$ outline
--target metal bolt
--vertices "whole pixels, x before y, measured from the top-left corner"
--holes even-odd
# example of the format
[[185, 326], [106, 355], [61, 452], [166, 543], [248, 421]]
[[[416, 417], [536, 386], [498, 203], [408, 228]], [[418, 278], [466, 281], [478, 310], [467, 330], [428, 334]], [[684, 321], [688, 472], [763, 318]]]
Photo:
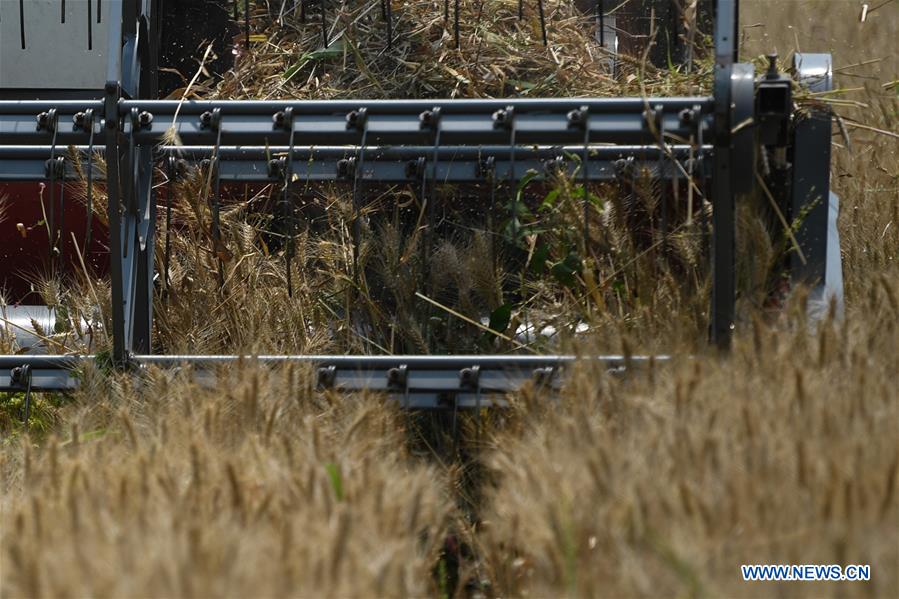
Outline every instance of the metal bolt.
[[544, 386], [550, 383], [556, 370], [551, 366], [537, 368], [533, 371], [534, 381], [537, 386]]
[[585, 124], [588, 113], [587, 107], [581, 107], [581, 108], [569, 111], [567, 115], [568, 123], [569, 127], [581, 127]]
[[507, 128], [511, 124], [513, 113], [513, 109], [511, 106], [504, 109], [500, 109], [494, 112], [492, 116], [494, 122], [494, 126], [500, 128]]
[[13, 384], [21, 384], [23, 380], [24, 371], [22, 366], [18, 366], [11, 369], [10, 374], [10, 382]]
[[495, 174], [496, 162], [494, 156], [489, 156], [478, 162], [478, 175], [486, 178], [487, 177]]
[[141, 128], [145, 128], [150, 126], [153, 120], [153, 116], [150, 112], [146, 111], [141, 111], [138, 116], [138, 123]]
[[283, 175], [286, 164], [286, 157], [278, 157], [270, 160], [268, 164], [268, 173], [270, 177], [280, 178]]
[[436, 107], [432, 110], [426, 110], [419, 115], [420, 125], [422, 129], [429, 129], [433, 128], [438, 124], [440, 115], [440, 107]]
[[779, 77], [779, 72], [777, 66], [777, 61], [778, 55], [775, 53], [771, 53], [766, 56], [769, 63], [768, 70], [766, 74], [766, 78], [771, 79], [775, 79]]
[[544, 162], [544, 166], [545, 170], [550, 172], [555, 171], [561, 171], [565, 169], [566, 163], [564, 156], [557, 156]]
[[320, 388], [332, 388], [336, 380], [336, 366], [331, 365], [318, 368], [317, 373], [317, 386]]
[[200, 114], [200, 119], [201, 127], [208, 128], [212, 122], [213, 117], [211, 112], [207, 111]]
[[408, 370], [406, 365], [401, 365], [397, 367], [390, 368], [387, 373], [387, 380], [389, 385], [405, 385], [407, 381]]
[[473, 387], [477, 386], [479, 381], [480, 367], [478, 366], [469, 367], [461, 369], [459, 374], [460, 378], [460, 384], [464, 387]]
[[355, 158], [349, 158], [345, 159], [342, 159], [337, 162], [337, 172], [338, 176], [343, 177], [348, 177], [352, 175], [355, 169]]
[[348, 113], [346, 118], [347, 122], [347, 128], [354, 129], [359, 129], [363, 127], [365, 123], [367, 115], [367, 110], [363, 107], [358, 110], [354, 110]]
[[50, 121], [50, 114], [47, 112], [42, 112], [37, 115], [37, 124], [38, 130], [49, 129]]
[[423, 158], [419, 158], [415, 160], [410, 160], [406, 162], [405, 169], [405, 174], [407, 178], [415, 178], [421, 174], [421, 167], [423, 163]]

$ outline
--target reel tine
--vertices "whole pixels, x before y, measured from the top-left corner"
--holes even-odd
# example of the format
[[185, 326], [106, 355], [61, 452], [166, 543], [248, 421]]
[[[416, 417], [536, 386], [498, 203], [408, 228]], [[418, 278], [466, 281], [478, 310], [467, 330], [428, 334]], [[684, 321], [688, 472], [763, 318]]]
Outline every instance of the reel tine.
[[599, 40], [601, 47], [605, 49], [605, 21], [604, 0], [597, 0], [596, 10], [598, 18]]
[[[60, 190], [59, 197], [59, 231], [58, 235], [59, 243], [59, 261], [63, 269], [65, 268], [64, 261], [64, 249], [66, 242], [64, 231], [65, 217], [64, 209], [65, 205], [64, 199], [65, 195], [65, 157], [58, 157], [61, 164]], [[55, 163], [53, 168], [56, 168]]]
[[221, 239], [220, 214], [220, 159], [218, 155], [218, 146], [216, 146], [215, 155], [210, 164], [210, 168], [213, 169], [214, 185], [214, 189], [212, 206], [213, 218], [213, 229], [212, 227], [214, 251], [217, 261], [217, 265], [219, 284], [220, 288], [223, 288], [225, 283], [224, 276], [223, 261], [221, 255], [221, 250], [223, 246]]
[[292, 169], [294, 149], [293, 108], [287, 107], [284, 111], [286, 126], [290, 127], [290, 134], [288, 152], [284, 177], [285, 177], [283, 195], [284, 208], [287, 212], [287, 246], [285, 252], [285, 261], [287, 284], [288, 297], [293, 297], [292, 264], [295, 251], [295, 210], [290, 199], [289, 193], [290, 185], [293, 179], [293, 173]]
[[588, 182], [589, 180], [588, 174], [589, 162], [589, 127], [585, 127], [583, 162], [582, 166], [583, 172], [583, 216], [584, 220], [583, 229], [584, 253], [585, 259], [589, 251], [590, 243], [590, 206]]
[[328, 37], [327, 25], [326, 16], [326, 9], [325, 0], [320, 0], [321, 14], [321, 28], [323, 44], [323, 48], [327, 48], [329, 44]]
[[548, 46], [547, 30], [545, 18], [544, 4], [544, 0], [538, 0], [538, 5], [542, 36], [544, 46]]
[[244, 22], [245, 36], [245, 46], [248, 51], [250, 47], [250, 19], [249, 0], [244, 0], [244, 16], [245, 24]]
[[163, 265], [164, 273], [163, 282], [165, 291], [168, 292], [171, 283], [170, 272], [171, 250], [171, 228], [172, 206], [174, 199], [174, 179], [176, 175], [176, 159], [173, 155], [169, 155], [166, 160], [167, 166], [166, 208], [165, 229], [164, 263]]
[[357, 160], [354, 171], [353, 194], [353, 221], [352, 225], [353, 247], [353, 280], [358, 289], [361, 280], [358, 263], [360, 251], [361, 235], [361, 222], [360, 218], [361, 202], [360, 180], [364, 164], [364, 159], [368, 130], [367, 112], [363, 107], [355, 112], [356, 116], [348, 122], [348, 126], [354, 119], [356, 128], [361, 127], [361, 137]]
[[93, 155], [94, 135], [93, 110], [89, 109], [86, 113], [85, 123], [90, 127], [90, 133], [88, 149], [87, 172], [86, 207], [87, 213], [84, 251], [85, 255], [89, 250], [92, 230], [93, 212]]
[[393, 33], [392, 6], [391, 0], [384, 0], [386, 8], [387, 34], [387, 48], [392, 49]]
[[460, 47], [460, 0], [455, 0], [454, 15], [454, 29], [455, 47], [458, 48]]

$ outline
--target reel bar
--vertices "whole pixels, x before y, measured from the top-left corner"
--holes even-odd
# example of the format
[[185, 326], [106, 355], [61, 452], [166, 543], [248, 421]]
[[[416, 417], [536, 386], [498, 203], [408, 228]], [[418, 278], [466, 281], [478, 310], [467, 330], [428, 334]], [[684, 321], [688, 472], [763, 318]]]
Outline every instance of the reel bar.
[[[488, 183], [490, 178], [486, 163], [491, 160], [496, 173], [504, 178], [519, 179], [530, 171], [538, 173], [534, 180], [544, 180], [557, 173], [584, 178], [580, 165], [583, 146], [552, 146], [516, 148], [515, 161], [511, 161], [510, 146], [442, 146], [436, 149], [414, 146], [374, 146], [366, 149], [364, 167], [360, 176], [363, 180], [386, 183], [414, 183], [420, 181], [422, 168], [434, 170], [434, 179], [440, 183]], [[281, 181], [288, 164], [288, 146], [236, 146], [216, 148], [208, 146], [165, 146], [156, 149], [155, 158], [157, 166], [170, 157], [192, 164], [217, 156], [220, 180], [224, 182], [261, 183]], [[670, 145], [665, 153], [657, 146], [590, 146], [586, 176], [589, 181], [608, 181], [618, 177], [623, 164], [630, 164], [651, 178], [685, 179], [684, 171], [665, 158], [671, 157], [685, 165], [690, 157], [690, 146]], [[312, 182], [350, 181], [358, 148], [341, 146], [313, 147], [294, 147], [288, 170], [300, 180]], [[46, 164], [50, 150], [49, 146], [0, 146], [0, 181], [42, 181], [47, 179]], [[81, 177], [72, 160], [71, 152], [56, 150], [64, 160], [65, 172], [59, 175], [59, 180], [78, 181]], [[89, 171], [88, 146], [70, 146], [77, 152], [81, 162], [81, 174]], [[708, 175], [708, 166], [704, 171], [694, 168], [694, 175], [699, 179]], [[95, 164], [92, 169], [94, 181], [103, 180]], [[712, 146], [698, 147], [693, 152], [711, 152]], [[94, 145], [94, 152], [103, 152], [106, 148]], [[421, 167], [418, 162], [421, 157], [425, 159]]]
[[[176, 120], [177, 101], [118, 101], [117, 117], [121, 122], [120, 133], [139, 145], [164, 143], [173, 128], [183, 144], [188, 146], [289, 145], [320, 145], [324, 139], [328, 145], [363, 145], [362, 134], [366, 132], [366, 145], [432, 145], [437, 131], [441, 145], [509, 145], [513, 121], [516, 145], [546, 145], [583, 144], [586, 125], [589, 142], [627, 145], [660, 143], [648, 119], [661, 120], [669, 139], [687, 140], [697, 126], [711, 130], [713, 102], [710, 98], [640, 98], [400, 101], [391, 100], [277, 103], [265, 101], [184, 102]], [[56, 145], [86, 145], [90, 132], [76, 122], [90, 108], [101, 114], [102, 108], [97, 102], [65, 102], [53, 107], [42, 101], [0, 101], [0, 145], [48, 145], [53, 137], [46, 127], [34, 126], [53, 109], [58, 124]], [[703, 115], [686, 124], [686, 113]], [[430, 123], [430, 114], [440, 114]], [[582, 123], [580, 113], [589, 116]], [[109, 125], [96, 123], [98, 129]]]
[[[640, 356], [606, 355], [580, 357], [573, 355], [417, 355], [395, 356], [267, 355], [258, 356], [228, 355], [174, 355], [168, 356], [134, 355], [128, 364], [139, 371], [152, 367], [166, 369], [189, 368], [200, 385], [215, 385], [220, 370], [244, 364], [264, 364], [268, 366], [298, 365], [314, 369], [314, 384], [317, 389], [344, 392], [383, 392], [409, 409], [472, 409], [480, 407], [505, 407], [509, 404], [502, 396], [530, 385], [556, 391], [561, 387], [567, 370], [577, 362], [598, 365], [611, 372], [620, 373], [632, 368], [670, 361], [671, 356]], [[0, 356], [0, 391], [15, 392], [28, 390], [36, 392], [70, 391], [77, 388], [84, 367], [96, 363], [97, 357], [92, 355], [74, 356], [24, 355], [20, 356]]]

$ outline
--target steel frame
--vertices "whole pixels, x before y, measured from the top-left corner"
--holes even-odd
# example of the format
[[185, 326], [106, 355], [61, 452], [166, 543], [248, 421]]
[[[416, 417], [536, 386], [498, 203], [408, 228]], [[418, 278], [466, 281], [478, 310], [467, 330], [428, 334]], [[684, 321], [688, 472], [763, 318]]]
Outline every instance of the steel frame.
[[[754, 169], [747, 168], [759, 149], [760, 127], [754, 121], [758, 99], [753, 65], [737, 62], [737, 1], [717, 0], [715, 16], [715, 65], [712, 97], [473, 100], [208, 101], [178, 102], [140, 98], [154, 88], [152, 68], [146, 68], [147, 41], [154, 38], [153, 2], [143, 2], [143, 12], [110, 25], [108, 84], [97, 100], [21, 101], [0, 100], [0, 180], [46, 179], [61, 181], [76, 175], [68, 148], [75, 147], [83, 171], [94, 174], [93, 153], [102, 152], [106, 162], [112, 303], [113, 362], [120, 367], [172, 366], [183, 363], [206, 367], [240, 358], [235, 356], [149, 356], [152, 324], [156, 197], [153, 188], [154, 170], [162, 163], [170, 173], [175, 161], [205, 162], [213, 171], [215, 196], [221, 181], [265, 182], [322, 181], [398, 183], [415, 181], [480, 183], [515, 182], [532, 168], [543, 176], [562, 171], [587, 181], [612, 180], [630, 163], [642, 164], [657, 178], [685, 178], [687, 157], [694, 156], [689, 168], [712, 205], [710, 340], [723, 350], [730, 346], [735, 316], [735, 201], [754, 188]], [[470, 393], [511, 391], [543, 369], [566, 366], [572, 356], [412, 356], [400, 357], [270, 356], [241, 358], [270, 362], [305, 362], [317, 365], [320, 383], [333, 375], [333, 388], [395, 390], [399, 379], [402, 396], [431, 398], [409, 405], [438, 407], [448, 394], [458, 396], [455, 406], [471, 407]], [[69, 389], [76, 382], [72, 371], [94, 357], [1, 357], [0, 389]], [[798, 131], [796, 145], [823, 141], [823, 121]], [[814, 162], [803, 170], [815, 186], [830, 172], [828, 163]], [[808, 196], [808, 183], [796, 182], [793, 198]], [[598, 357], [615, 368], [623, 365], [623, 357]], [[165, 146], [174, 129], [183, 146]], [[515, 385], [494, 384], [499, 370]], [[123, 14], [121, 0], [111, 0], [115, 14]], [[791, 119], [792, 106], [779, 119]], [[470, 383], [471, 369], [481, 373]]]

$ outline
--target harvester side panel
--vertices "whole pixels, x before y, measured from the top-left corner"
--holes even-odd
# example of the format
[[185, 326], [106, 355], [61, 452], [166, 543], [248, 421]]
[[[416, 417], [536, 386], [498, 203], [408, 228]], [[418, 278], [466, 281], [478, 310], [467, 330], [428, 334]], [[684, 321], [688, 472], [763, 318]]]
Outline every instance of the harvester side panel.
[[34, 98], [46, 97], [55, 90], [101, 90], [105, 84], [108, 53], [108, 27], [112, 3], [93, 0], [26, 0], [19, 2], [12, 0], [1, 0], [0, 5], [0, 88], [6, 94], [18, 89]]

